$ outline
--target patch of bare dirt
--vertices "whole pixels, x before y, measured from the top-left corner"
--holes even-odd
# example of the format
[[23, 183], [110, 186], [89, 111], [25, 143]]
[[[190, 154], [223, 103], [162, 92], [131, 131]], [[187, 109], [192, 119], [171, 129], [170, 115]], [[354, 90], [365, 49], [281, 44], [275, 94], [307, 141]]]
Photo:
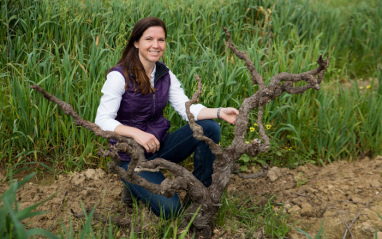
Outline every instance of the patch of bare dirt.
[[[57, 179], [45, 178], [41, 181], [41, 176], [33, 178], [32, 182], [27, 182], [18, 192], [17, 196], [22, 208], [33, 205], [46, 199], [55, 194], [51, 199], [37, 208], [38, 211], [49, 211], [45, 215], [38, 216], [26, 221], [27, 226], [31, 228], [40, 227], [58, 233], [62, 230], [62, 223], [68, 231], [71, 219], [73, 227], [75, 232], [79, 230], [80, 226], [84, 224], [85, 219], [78, 219], [73, 216], [71, 210], [77, 213], [83, 212], [83, 208], [90, 209], [96, 206], [96, 212], [105, 215], [127, 215], [131, 214], [131, 210], [124, 206], [121, 202], [122, 183], [118, 176], [114, 174], [108, 174], [101, 169], [90, 169], [66, 175], [59, 175]], [[2, 193], [8, 188], [8, 183], [3, 183], [0, 183], [0, 193]], [[94, 220], [92, 224], [94, 228], [102, 225]], [[50, 182], [47, 186], [45, 182]]]
[[[378, 217], [377, 212], [382, 216], [382, 155], [374, 159], [367, 158], [353, 162], [340, 161], [323, 167], [308, 164], [293, 170], [274, 167], [269, 169], [266, 176], [254, 179], [244, 179], [234, 176], [228, 188], [228, 195], [234, 195], [245, 192], [247, 196], [253, 197], [259, 204], [266, 195], [275, 195], [274, 201], [284, 206], [275, 209], [290, 214], [290, 222], [313, 236], [318, 232], [322, 222], [327, 238], [343, 238], [346, 231], [349, 238], [373, 238], [376, 224], [378, 231], [382, 231], [382, 220]], [[18, 193], [22, 208], [39, 202], [56, 193], [54, 197], [39, 207], [38, 211], [50, 211], [27, 222], [30, 227], [41, 227], [56, 232], [61, 230], [61, 221], [68, 229], [71, 218], [73, 222], [74, 230], [78, 230], [81, 220], [73, 218], [71, 211], [80, 212], [83, 204], [85, 208], [92, 208], [95, 204], [98, 213], [108, 213], [128, 216], [132, 215], [121, 202], [122, 184], [118, 176], [106, 173], [100, 169], [88, 169], [88, 170], [67, 175], [60, 175], [57, 180], [52, 179], [48, 186], [41, 182], [28, 182]], [[307, 238], [293, 229], [289, 234], [289, 238]], [[0, 187], [0, 194], [8, 188], [8, 182], [1, 182]], [[146, 220], [156, 220], [154, 216], [146, 211]], [[127, 235], [128, 231], [124, 231], [121, 236]], [[0, 180], [5, 176], [0, 174]], [[92, 226], [97, 226], [95, 222]]]
[[[293, 170], [274, 167], [269, 170], [266, 177], [254, 179], [243, 179], [234, 177], [228, 189], [228, 193], [245, 192], [257, 198], [267, 195], [275, 195], [275, 202], [282, 204], [284, 212], [291, 214], [289, 222], [296, 222], [296, 226], [314, 237], [318, 232], [322, 222], [327, 238], [343, 238], [347, 230], [347, 238], [373, 238], [376, 224], [378, 231], [382, 231], [382, 221], [377, 214], [382, 215], [382, 156], [372, 159], [366, 158], [353, 162], [341, 161], [322, 167], [309, 164]], [[293, 229], [289, 234], [290, 238], [307, 238]]]

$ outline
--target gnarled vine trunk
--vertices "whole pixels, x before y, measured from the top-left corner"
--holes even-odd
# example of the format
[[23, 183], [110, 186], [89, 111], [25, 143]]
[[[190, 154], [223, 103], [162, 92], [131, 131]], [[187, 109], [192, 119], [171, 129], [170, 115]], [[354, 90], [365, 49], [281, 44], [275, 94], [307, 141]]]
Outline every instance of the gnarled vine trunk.
[[[185, 225], [190, 221], [193, 215], [198, 212], [192, 223], [197, 233], [197, 237], [210, 238], [212, 232], [211, 219], [219, 211], [222, 194], [228, 185], [233, 174], [234, 163], [244, 154], [254, 156], [267, 150], [270, 146], [270, 141], [265, 132], [262, 120], [264, 106], [285, 92], [292, 94], [300, 94], [311, 88], [319, 90], [325, 71], [329, 64], [329, 57], [326, 61], [320, 56], [317, 62], [319, 67], [310, 71], [298, 74], [281, 73], [272, 77], [267, 87], [262, 78], [245, 52], [238, 51], [232, 43], [228, 31], [224, 28], [228, 40], [227, 45], [238, 57], [246, 62], [247, 67], [250, 72], [253, 83], [259, 85], [259, 91], [245, 99], [240, 107], [234, 131], [234, 138], [230, 146], [224, 149], [203, 134], [202, 128], [194, 122], [194, 118], [190, 112], [190, 105], [196, 102], [201, 93], [201, 80], [197, 75], [198, 89], [186, 106], [190, 126], [194, 133], [195, 138], [206, 142], [216, 157], [213, 167], [212, 184], [206, 188], [192, 173], [185, 168], [175, 163], [159, 158], [149, 161], [144, 158], [144, 149], [133, 139], [121, 136], [113, 132], [101, 130], [97, 125], [81, 118], [70, 105], [56, 98], [37, 85], [30, 86], [49, 100], [57, 104], [65, 113], [73, 118], [75, 124], [92, 131], [97, 135], [109, 139], [115, 139], [119, 142], [107, 150], [99, 149], [102, 156], [109, 156], [114, 160], [108, 163], [109, 170], [117, 173], [121, 178], [145, 188], [153, 193], [171, 197], [176, 191], [185, 190], [193, 203], [187, 210]], [[158, 171], [163, 168], [173, 173], [173, 179], [166, 178], [159, 186], [149, 182], [137, 174], [142, 171]], [[245, 135], [249, 120], [250, 111], [254, 109], [258, 109], [258, 117], [257, 122], [261, 139], [253, 139], [250, 143], [245, 143]], [[123, 151], [131, 155], [131, 162], [127, 171], [118, 166], [119, 160], [118, 151]], [[307, 83], [302, 86], [294, 86], [294, 83], [303, 81]]]

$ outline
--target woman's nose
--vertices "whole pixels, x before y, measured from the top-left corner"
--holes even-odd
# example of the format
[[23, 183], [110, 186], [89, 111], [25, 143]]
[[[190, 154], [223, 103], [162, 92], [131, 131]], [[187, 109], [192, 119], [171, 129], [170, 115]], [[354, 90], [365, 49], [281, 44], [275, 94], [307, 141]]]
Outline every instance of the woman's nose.
[[157, 40], [154, 40], [153, 43], [153, 47], [157, 48], [158, 46], [159, 48], [159, 44]]

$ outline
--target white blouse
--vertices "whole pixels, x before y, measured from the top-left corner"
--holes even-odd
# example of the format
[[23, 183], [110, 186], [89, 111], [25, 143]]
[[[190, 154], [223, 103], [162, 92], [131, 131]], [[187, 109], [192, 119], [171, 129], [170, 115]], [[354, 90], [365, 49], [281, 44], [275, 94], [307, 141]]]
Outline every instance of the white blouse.
[[[120, 73], [116, 71], [113, 71], [109, 73], [101, 91], [104, 94], [101, 98], [96, 117], [95, 122], [102, 130], [107, 131], [114, 131], [117, 126], [122, 124], [119, 121], [115, 120], [117, 113], [119, 109], [122, 97], [125, 91], [125, 81], [124, 76]], [[186, 113], [185, 103], [190, 100], [185, 94], [177, 77], [170, 71], [169, 71], [171, 83], [169, 94], [169, 101], [172, 106], [184, 120], [188, 120]], [[206, 107], [201, 104], [195, 104], [190, 107], [191, 112], [194, 116], [196, 121], [199, 113], [202, 109]], [[150, 78], [151, 85], [154, 86], [154, 78], [156, 70], [156, 65]]]

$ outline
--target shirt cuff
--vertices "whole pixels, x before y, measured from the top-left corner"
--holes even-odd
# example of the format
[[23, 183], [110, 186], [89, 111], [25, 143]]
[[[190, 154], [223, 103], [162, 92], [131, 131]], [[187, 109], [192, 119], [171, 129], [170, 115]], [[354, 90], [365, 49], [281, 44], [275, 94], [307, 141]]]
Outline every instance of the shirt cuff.
[[201, 104], [197, 104], [195, 105], [191, 105], [190, 107], [190, 111], [194, 116], [195, 121], [198, 121], [198, 115], [202, 109], [207, 108], [203, 105]]

